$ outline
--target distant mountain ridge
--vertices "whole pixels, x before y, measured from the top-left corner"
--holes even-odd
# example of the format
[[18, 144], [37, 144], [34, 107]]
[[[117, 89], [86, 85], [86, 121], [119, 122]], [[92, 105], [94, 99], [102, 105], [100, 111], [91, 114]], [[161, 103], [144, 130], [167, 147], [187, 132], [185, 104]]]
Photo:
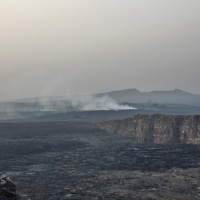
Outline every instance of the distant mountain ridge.
[[195, 105], [199, 106], [200, 104], [200, 95], [196, 94], [189, 93], [179, 89], [177, 89], [170, 91], [156, 91], [146, 92], [142, 92], [137, 89], [133, 88], [135, 89], [130, 89], [114, 91], [109, 92], [105, 93], [96, 94], [96, 96], [99, 96], [108, 95], [114, 99], [119, 103], [127, 102], [130, 103], [147, 103], [149, 102], [167, 104], [178, 104], [191, 105]]
[[101, 97], [106, 95], [109, 96], [119, 103], [147, 103], [151, 102], [151, 103], [172, 104], [180, 104], [185, 105], [200, 106], [200, 95], [198, 94], [194, 94], [178, 89], [173, 90], [169, 91], [158, 91], [142, 92], [135, 88], [131, 88], [133, 89], [128, 89], [112, 91], [103, 93], [99, 93], [88, 95], [58, 96], [40, 97], [30, 98], [16, 99], [18, 100], [9, 101], [7, 101], [11, 103], [18, 102], [35, 103], [40, 102], [57, 101], [61, 101], [70, 100], [74, 98], [78, 98], [82, 99], [83, 98], [87, 98], [88, 96]]

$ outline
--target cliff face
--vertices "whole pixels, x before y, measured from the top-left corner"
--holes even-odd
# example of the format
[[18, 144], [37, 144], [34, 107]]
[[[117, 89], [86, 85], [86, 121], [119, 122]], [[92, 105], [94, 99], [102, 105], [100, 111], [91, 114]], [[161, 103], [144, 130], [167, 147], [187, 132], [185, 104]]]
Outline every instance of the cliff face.
[[132, 135], [137, 138], [142, 142], [147, 142], [161, 144], [179, 143], [188, 144], [200, 144], [200, 115], [184, 116], [173, 116], [156, 114], [154, 115], [138, 115], [134, 117], [121, 120], [117, 120], [102, 122], [97, 123], [97, 127], [104, 130], [110, 132], [123, 134]]

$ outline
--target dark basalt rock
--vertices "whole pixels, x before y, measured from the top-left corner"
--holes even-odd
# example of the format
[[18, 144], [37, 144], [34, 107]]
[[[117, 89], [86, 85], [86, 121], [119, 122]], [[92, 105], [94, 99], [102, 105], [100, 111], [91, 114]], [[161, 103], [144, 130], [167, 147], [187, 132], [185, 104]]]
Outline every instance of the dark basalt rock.
[[128, 135], [114, 134], [108, 134], [104, 131], [94, 128], [92, 124], [80, 122], [64, 122], [15, 123], [4, 123], [0, 124], [0, 170], [16, 182], [21, 198], [28, 200], [60, 200], [64, 199], [99, 200], [142, 200], [146, 199], [161, 200], [200, 200], [200, 145], [177, 144], [173, 145], [167, 145], [139, 143], [132, 137]]
[[185, 144], [200, 144], [200, 115], [182, 116], [165, 115], [157, 114], [152, 115], [138, 115], [134, 117], [121, 120], [116, 120], [100, 122], [95, 125], [99, 128], [113, 133], [118, 133], [122, 134], [131, 135], [139, 139], [139, 141], [144, 142], [154, 143], [161, 144], [176, 144], [180, 143]]
[[17, 193], [17, 189], [15, 184], [6, 176], [2, 174], [0, 174], [0, 200], [19, 200], [20, 198], [18, 194]]

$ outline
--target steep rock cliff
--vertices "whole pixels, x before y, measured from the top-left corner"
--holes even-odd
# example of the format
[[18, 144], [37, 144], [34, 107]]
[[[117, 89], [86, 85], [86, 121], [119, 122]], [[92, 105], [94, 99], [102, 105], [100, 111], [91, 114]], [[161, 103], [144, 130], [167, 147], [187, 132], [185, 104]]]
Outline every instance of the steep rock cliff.
[[131, 135], [137, 138], [142, 142], [147, 142], [161, 144], [181, 143], [186, 144], [200, 144], [200, 115], [184, 116], [163, 115], [157, 114], [152, 115], [138, 115], [134, 117], [121, 120], [114, 120], [110, 121], [100, 122], [96, 124], [98, 128], [105, 130], [109, 132], [124, 134]]

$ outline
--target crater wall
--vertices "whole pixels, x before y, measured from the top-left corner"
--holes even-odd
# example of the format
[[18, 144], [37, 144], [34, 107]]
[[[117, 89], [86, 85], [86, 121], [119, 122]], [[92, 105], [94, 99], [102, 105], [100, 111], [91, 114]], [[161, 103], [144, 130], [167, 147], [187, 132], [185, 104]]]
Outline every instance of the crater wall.
[[181, 116], [167, 115], [155, 114], [153, 115], [137, 115], [134, 117], [120, 120], [116, 120], [100, 122], [96, 124], [98, 128], [105, 130], [109, 132], [122, 134], [131, 135], [137, 138], [140, 142], [144, 142], [162, 144], [172, 144], [176, 143], [191, 144], [200, 144], [200, 115]]

